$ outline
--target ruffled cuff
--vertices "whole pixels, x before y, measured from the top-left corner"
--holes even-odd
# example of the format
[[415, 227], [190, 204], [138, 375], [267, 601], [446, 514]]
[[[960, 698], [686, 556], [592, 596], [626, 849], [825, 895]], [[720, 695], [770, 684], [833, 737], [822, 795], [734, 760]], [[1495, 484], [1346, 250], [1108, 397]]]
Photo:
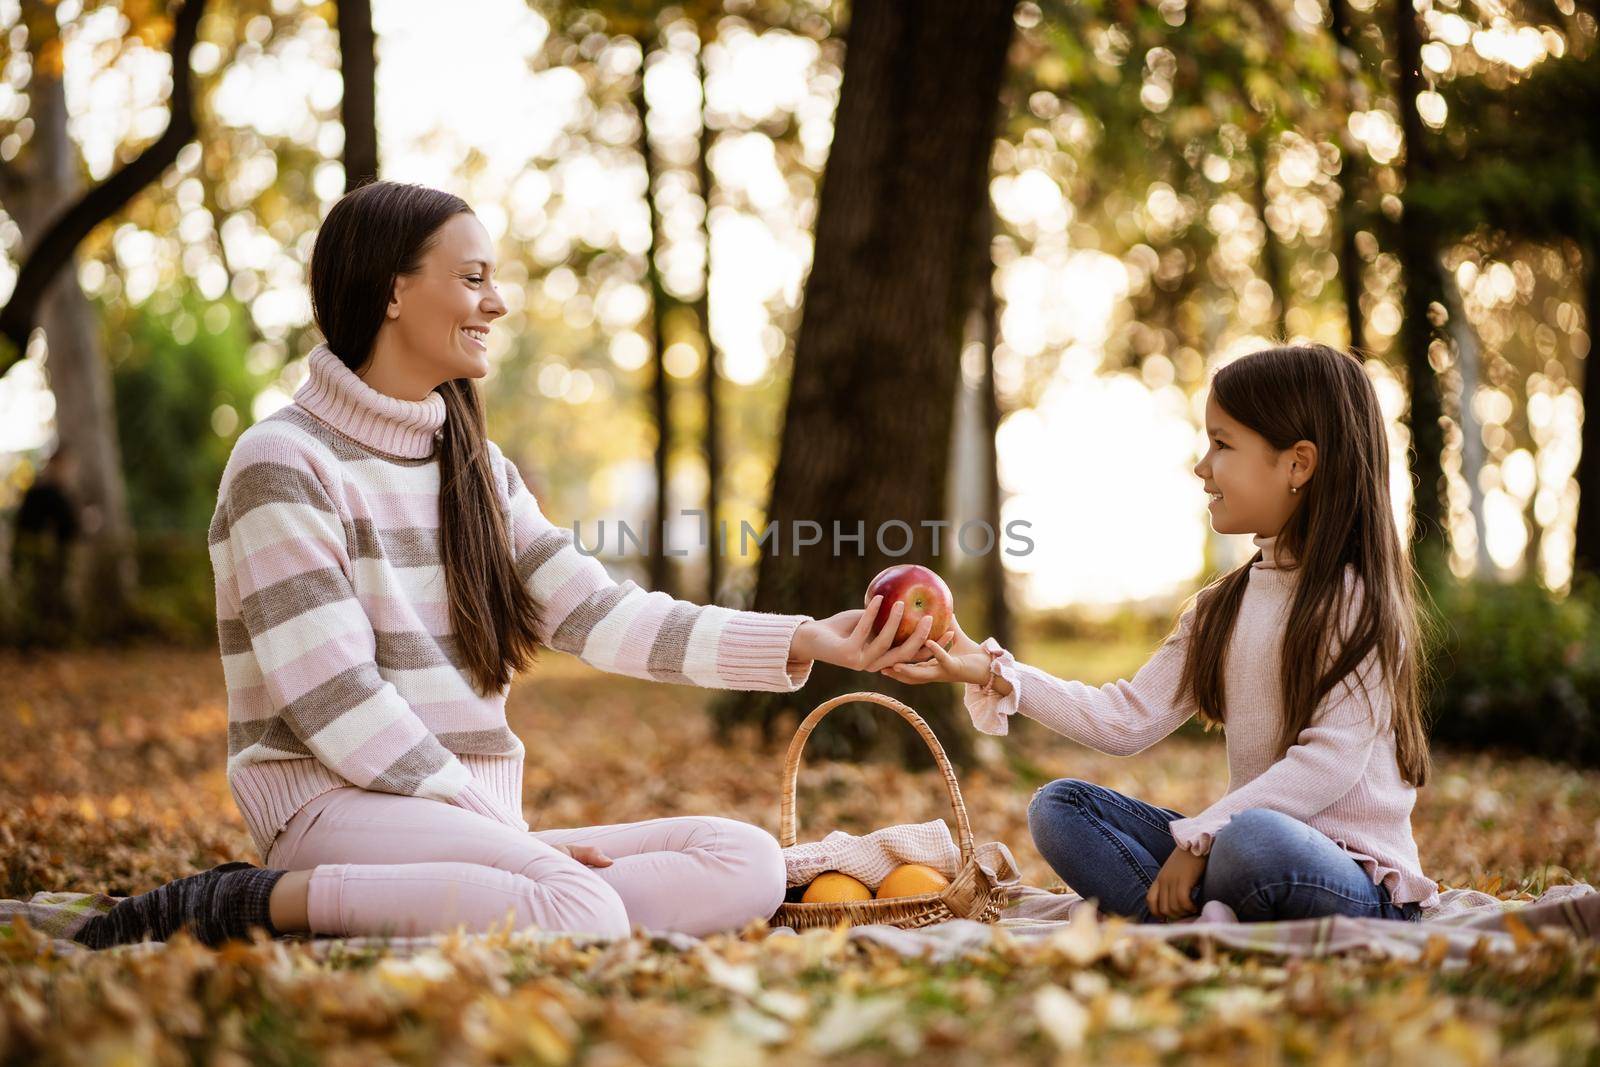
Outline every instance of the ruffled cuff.
[[1168, 828], [1178, 847], [1196, 856], [1207, 856], [1211, 849], [1215, 833], [1229, 820], [1226, 816], [1219, 821], [1214, 818], [1209, 819], [1203, 814], [1190, 818], [1175, 820], [1168, 823]]
[[[979, 646], [990, 655], [988, 679], [982, 684], [967, 684], [965, 691], [965, 704], [976, 729], [987, 734], [1002, 736], [1008, 733], [1010, 717], [1018, 712], [1021, 690], [1021, 678], [1018, 666], [1011, 654], [990, 637]], [[997, 677], [1004, 678], [1012, 691], [1002, 697], [993, 685]]]

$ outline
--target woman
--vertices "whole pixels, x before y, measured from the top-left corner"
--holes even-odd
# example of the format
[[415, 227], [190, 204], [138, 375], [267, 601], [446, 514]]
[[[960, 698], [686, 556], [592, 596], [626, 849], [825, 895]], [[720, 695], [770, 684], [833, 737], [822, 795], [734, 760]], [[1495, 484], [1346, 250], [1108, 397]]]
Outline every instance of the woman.
[[764, 830], [725, 818], [701, 817], [531, 833], [520, 813], [524, 744], [508, 729], [504, 708], [509, 681], [545, 646], [572, 653], [604, 671], [705, 687], [788, 692], [804, 685], [814, 659], [869, 671], [919, 656], [929, 625], [891, 648], [897, 617], [871, 638], [876, 603], [823, 620], [695, 605], [611, 579], [543, 514], [515, 468], [486, 437], [475, 380], [488, 372], [486, 336], [506, 308], [492, 282], [493, 246], [485, 229], [460, 198], [420, 186], [378, 182], [350, 192], [332, 208], [316, 239], [310, 273], [314, 319], [327, 341], [310, 354], [310, 376], [291, 404], [242, 434], [226, 466], [210, 535], [222, 655], [229, 695], [229, 785], [267, 867], [231, 863], [122, 902], [78, 935], [95, 946], [190, 930], [209, 943], [253, 929], [343, 936], [486, 928], [511, 914], [519, 927], [624, 936], [633, 924], [700, 935], [769, 916], [782, 900], [786, 875], [776, 843]]

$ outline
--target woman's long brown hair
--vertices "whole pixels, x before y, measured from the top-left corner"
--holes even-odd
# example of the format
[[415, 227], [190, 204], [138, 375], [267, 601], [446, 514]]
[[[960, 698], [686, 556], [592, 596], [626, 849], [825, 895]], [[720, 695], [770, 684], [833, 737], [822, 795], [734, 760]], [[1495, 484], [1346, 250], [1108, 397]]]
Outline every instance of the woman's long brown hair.
[[[1302, 502], [1276, 540], [1299, 572], [1284, 635], [1281, 664], [1283, 719], [1279, 740], [1280, 756], [1296, 743], [1326, 697], [1375, 653], [1381, 681], [1393, 694], [1392, 722], [1400, 773], [1415, 787], [1426, 783], [1430, 769], [1423, 701], [1426, 631], [1417, 611], [1418, 577], [1409, 552], [1402, 546], [1390, 498], [1389, 457], [1384, 421], [1375, 392], [1357, 357], [1319, 344], [1273, 348], [1243, 357], [1219, 369], [1212, 382], [1212, 395], [1224, 412], [1281, 451], [1305, 439], [1317, 446], [1318, 462], [1313, 476], [1300, 490]], [[1252, 559], [1197, 593], [1191, 638], [1179, 689], [1209, 725], [1225, 723], [1224, 668], [1229, 642], [1257, 552]], [[1350, 622], [1345, 567], [1354, 567], [1360, 604]]]
[[[481, 400], [472, 379], [455, 379], [438, 386], [447, 410], [440, 452], [440, 553], [446, 579], [449, 614], [462, 667], [481, 694], [505, 688], [515, 674], [531, 665], [537, 651], [536, 604], [516, 573], [508, 520], [494, 485]], [[369, 359], [397, 277], [417, 272], [446, 220], [471, 210], [465, 201], [448, 193], [418, 185], [376, 181], [355, 189], [336, 202], [318, 231], [309, 271], [314, 318], [330, 349], [353, 372]]]

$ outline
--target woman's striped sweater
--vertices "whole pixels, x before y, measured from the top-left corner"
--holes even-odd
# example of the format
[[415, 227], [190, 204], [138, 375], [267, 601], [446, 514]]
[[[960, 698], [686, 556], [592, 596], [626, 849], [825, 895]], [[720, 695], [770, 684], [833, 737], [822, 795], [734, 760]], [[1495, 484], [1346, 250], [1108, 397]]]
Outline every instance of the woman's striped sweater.
[[[439, 393], [415, 403], [377, 393], [321, 344], [310, 354], [310, 377], [287, 406], [240, 435], [224, 472], [208, 541], [215, 577], [219, 637], [229, 703], [229, 783], [256, 845], [264, 857], [278, 832], [310, 799], [347, 784], [452, 803], [521, 829], [523, 744], [506, 724], [506, 690], [481, 695], [462, 670], [450, 623], [439, 546], [439, 465], [435, 451], [446, 408]], [[789, 692], [805, 684], [812, 664], [787, 659], [793, 633], [808, 616], [762, 614], [694, 604], [611, 579], [599, 561], [575, 549], [572, 534], [548, 521], [516, 469], [491, 442], [489, 456], [519, 571], [537, 605], [539, 641], [608, 672], [715, 688]]]

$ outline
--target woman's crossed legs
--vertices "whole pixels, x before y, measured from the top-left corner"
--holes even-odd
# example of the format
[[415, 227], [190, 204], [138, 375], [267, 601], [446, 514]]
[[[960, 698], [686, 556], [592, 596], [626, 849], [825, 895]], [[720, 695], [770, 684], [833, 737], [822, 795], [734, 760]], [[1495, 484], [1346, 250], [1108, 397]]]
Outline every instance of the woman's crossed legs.
[[[522, 832], [466, 810], [432, 800], [381, 793], [350, 787], [327, 792], [298, 813], [279, 835], [268, 857], [268, 867], [308, 873], [304, 915], [310, 932], [340, 936], [433, 933], [458, 926], [481, 931], [511, 916], [515, 926], [624, 937], [633, 925], [698, 935], [739, 927], [753, 918], [769, 918], [781, 903], [785, 885], [784, 863], [774, 838], [757, 827], [726, 818], [693, 816], [587, 828]], [[596, 847], [614, 861], [608, 867], [589, 867], [555, 847], [578, 844]]]

